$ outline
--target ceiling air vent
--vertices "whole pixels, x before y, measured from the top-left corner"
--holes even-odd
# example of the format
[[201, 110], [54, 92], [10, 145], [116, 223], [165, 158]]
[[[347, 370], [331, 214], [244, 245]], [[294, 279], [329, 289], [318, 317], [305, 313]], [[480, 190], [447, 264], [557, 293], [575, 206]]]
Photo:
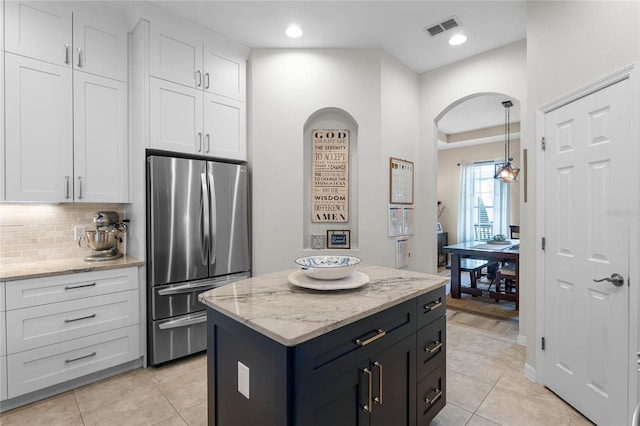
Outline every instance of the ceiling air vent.
[[441, 22], [431, 26], [425, 28], [425, 30], [430, 36], [434, 36], [443, 32], [450, 30], [459, 26], [460, 25], [456, 18], [452, 17], [445, 20]]

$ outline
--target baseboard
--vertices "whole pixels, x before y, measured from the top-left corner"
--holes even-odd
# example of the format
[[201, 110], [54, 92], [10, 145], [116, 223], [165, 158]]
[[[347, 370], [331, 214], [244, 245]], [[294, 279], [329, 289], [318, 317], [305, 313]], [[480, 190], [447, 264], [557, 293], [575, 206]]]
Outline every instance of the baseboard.
[[525, 363], [524, 370], [525, 376], [527, 377], [535, 383], [536, 383], [536, 372], [535, 368], [531, 367], [528, 363]]
[[527, 336], [520, 334], [519, 334], [517, 338], [517, 343], [518, 345], [526, 347], [527, 345]]

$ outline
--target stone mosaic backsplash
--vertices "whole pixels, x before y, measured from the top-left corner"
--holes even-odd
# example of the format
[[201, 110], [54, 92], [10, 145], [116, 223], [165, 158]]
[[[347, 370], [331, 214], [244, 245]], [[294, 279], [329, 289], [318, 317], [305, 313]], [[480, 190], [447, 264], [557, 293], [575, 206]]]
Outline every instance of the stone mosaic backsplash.
[[77, 242], [74, 238], [74, 227], [80, 225], [85, 226], [89, 229], [96, 229], [93, 225], [93, 217], [96, 211], [114, 211], [118, 212], [122, 221], [124, 212], [124, 204], [59, 204], [55, 205], [17, 204], [0, 204], [0, 266], [17, 263], [84, 257], [92, 253], [89, 248], [79, 248]]

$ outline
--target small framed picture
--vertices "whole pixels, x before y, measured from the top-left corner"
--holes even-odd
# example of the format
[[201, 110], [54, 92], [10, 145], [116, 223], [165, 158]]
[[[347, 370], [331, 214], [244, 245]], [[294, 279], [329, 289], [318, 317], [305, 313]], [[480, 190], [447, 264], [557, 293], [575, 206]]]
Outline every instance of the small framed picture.
[[443, 230], [442, 226], [440, 222], [439, 221], [436, 225], [437, 234], [438, 233], [442, 233], [443, 231]]
[[311, 235], [311, 248], [314, 249], [318, 250], [326, 248], [325, 247], [325, 235]]
[[350, 249], [350, 230], [327, 230], [327, 237], [326, 241], [328, 249]]

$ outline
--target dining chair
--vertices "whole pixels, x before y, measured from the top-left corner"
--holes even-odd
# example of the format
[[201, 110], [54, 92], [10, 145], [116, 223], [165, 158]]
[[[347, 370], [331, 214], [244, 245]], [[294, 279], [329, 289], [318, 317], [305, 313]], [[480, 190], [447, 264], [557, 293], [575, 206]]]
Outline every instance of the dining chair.
[[510, 239], [519, 239], [520, 235], [520, 226], [518, 225], [509, 225], [510, 231]]
[[515, 264], [510, 263], [503, 265], [497, 269], [494, 281], [496, 290], [498, 292], [502, 292], [502, 285], [504, 282], [504, 293], [513, 293], [517, 296], [515, 302], [515, 309], [519, 310], [519, 278], [516, 272]]

